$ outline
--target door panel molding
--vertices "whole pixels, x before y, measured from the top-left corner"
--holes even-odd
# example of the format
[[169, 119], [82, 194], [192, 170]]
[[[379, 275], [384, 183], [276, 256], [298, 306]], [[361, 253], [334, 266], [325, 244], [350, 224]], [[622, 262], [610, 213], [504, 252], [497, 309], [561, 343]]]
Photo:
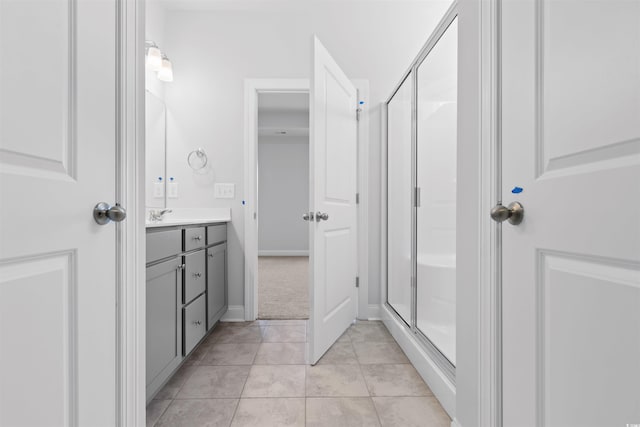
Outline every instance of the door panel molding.
[[[538, 425], [565, 425], [576, 421], [580, 422], [606, 423], [612, 413], [622, 413], [625, 409], [635, 404], [633, 398], [640, 375], [640, 367], [635, 373], [626, 371], [619, 358], [637, 360], [638, 355], [626, 355], [616, 350], [614, 342], [601, 342], [632, 339], [637, 335], [640, 316], [633, 301], [640, 299], [640, 262], [627, 262], [617, 259], [592, 256], [582, 254], [538, 249], [536, 253], [537, 264], [536, 281], [536, 326], [537, 354], [536, 379], [537, 419]], [[594, 389], [594, 401], [587, 405], [581, 397], [579, 406], [586, 407], [598, 406], [597, 413], [605, 414], [603, 419], [594, 422], [593, 414], [586, 419], [579, 421], [581, 411], [577, 411], [573, 419], [555, 419], [554, 405], [575, 407], [576, 402], [571, 402], [571, 397], [576, 396], [575, 389], [589, 387]], [[617, 399], [609, 405], [619, 405], [614, 411], [608, 406], [604, 412], [600, 406], [612, 389], [619, 388], [621, 379], [626, 379], [627, 393], [619, 393], [618, 396], [630, 396], [625, 403]], [[627, 303], [629, 310], [604, 316], [611, 324], [607, 326], [590, 314], [606, 310], [618, 295], [618, 304]], [[607, 370], [599, 375], [595, 372], [587, 378], [583, 376], [571, 377], [572, 368], [584, 364], [583, 359], [589, 360], [589, 366], [610, 366]], [[552, 301], [551, 293], [570, 298], [565, 307], [557, 307], [558, 301]], [[561, 333], [569, 331], [573, 334], [582, 332], [589, 338], [572, 340]], [[582, 300], [591, 300], [593, 307], [576, 305], [577, 290]], [[569, 355], [564, 366], [558, 366], [558, 353]], [[580, 278], [579, 289], [571, 289], [571, 277]], [[625, 328], [634, 329], [627, 337], [617, 335]], [[553, 351], [556, 361], [552, 369], [549, 360]], [[561, 394], [554, 403], [549, 398]], [[606, 396], [599, 396], [598, 390], [602, 391]], [[564, 279], [558, 282], [556, 275]], [[588, 324], [591, 319], [596, 324]], [[585, 384], [579, 384], [583, 378]], [[611, 292], [611, 288], [619, 292]]]
[[[602, 120], [587, 120], [598, 124], [592, 127], [599, 129], [608, 129], [608, 133], [616, 135], [604, 146], [596, 146], [605, 131], [591, 132], [584, 130], [584, 126], [575, 126], [573, 139], [583, 140], [583, 144], [591, 141], [591, 148], [587, 145], [580, 148], [573, 148], [557, 154], [550, 153], [546, 146], [549, 140], [571, 140], [565, 135], [558, 135], [561, 129], [550, 129], [557, 120], [567, 133], [573, 121], [557, 111], [548, 112], [546, 107], [561, 108], [564, 112], [573, 111], [576, 100], [563, 93], [567, 89], [565, 83], [558, 87], [550, 87], [549, 81], [576, 82], [570, 94], [574, 95], [580, 83], [584, 84], [582, 93], [589, 94], [586, 98], [595, 101], [598, 95], [605, 97], [603, 93], [592, 94], [592, 90], [605, 85], [597, 83], [598, 78], [610, 81], [617, 78], [621, 80], [634, 76], [624, 75], [624, 70], [633, 69], [633, 64], [623, 63], [632, 59], [625, 57], [614, 57], [616, 49], [622, 51], [622, 46], [611, 50], [609, 61], [605, 60], [594, 61], [594, 67], [579, 67], [583, 63], [577, 63], [578, 69], [564, 70], [569, 62], [562, 63], [562, 68], [556, 69], [558, 58], [551, 58], [552, 53], [547, 46], [552, 42], [551, 33], [559, 37], [561, 31], [551, 32], [552, 22], [562, 21], [561, 17], [555, 20], [551, 8], [564, 7], [546, 0], [536, 2], [535, 8], [535, 94], [536, 170], [537, 178], [546, 178], [547, 173], [553, 177], [570, 175], [633, 165], [640, 163], [640, 127], [635, 119], [640, 115], [640, 108], [637, 101], [632, 99], [633, 93], [626, 84], [619, 84], [616, 93], [624, 93], [629, 105], [623, 107], [624, 115], [614, 114], [611, 102], [597, 102], [598, 111], [591, 113]], [[599, 50], [595, 43], [605, 40], [597, 35], [597, 29], [589, 42], [572, 37], [571, 42], [578, 45], [574, 49], [584, 48], [587, 43], [589, 49]], [[624, 62], [616, 64], [615, 73], [602, 73], [606, 70], [612, 71], [612, 65], [605, 69], [607, 63], [617, 61]], [[605, 28], [606, 23], [594, 23], [594, 28]], [[628, 123], [635, 123], [636, 128], [629, 128]], [[585, 81], [591, 72], [593, 80]], [[575, 132], [581, 132], [580, 138], [576, 136]], [[618, 37], [624, 44], [624, 37]], [[604, 19], [604, 15], [600, 15], [599, 19]]]
[[[27, 256], [0, 261], [0, 338], [3, 346], [14, 349], [5, 353], [1, 367], [3, 380], [12, 390], [5, 397], [9, 397], [9, 403], [3, 399], [3, 404], [19, 406], [23, 402], [32, 398], [32, 390], [41, 388], [43, 375], [50, 386], [52, 380], [59, 382], [57, 390], [48, 389], [48, 397], [39, 411], [28, 414], [21, 414], [21, 420], [0, 418], [2, 424], [11, 425], [15, 423], [77, 425], [78, 420], [77, 347], [77, 303], [76, 250], [68, 250]], [[45, 364], [52, 359], [42, 359], [35, 367], [37, 374], [25, 376], [23, 370], [16, 370], [19, 360], [23, 360], [25, 354], [33, 356], [41, 353], [56, 354], [61, 358], [54, 364]], [[31, 301], [25, 313], [16, 301]], [[60, 324], [52, 320], [60, 318], [64, 326], [60, 329], [55, 327]], [[39, 276], [39, 280], [29, 281]]]
[[[49, 179], [72, 181], [76, 180], [76, 153], [77, 147], [76, 134], [77, 112], [76, 85], [76, 30], [77, 26], [76, 15], [77, 0], [67, 0], [63, 2], [53, 2], [43, 6], [40, 13], [49, 15], [49, 19], [38, 22], [32, 19], [27, 22], [20, 22], [21, 16], [6, 17], [8, 22], [15, 21], [12, 25], [25, 25], [24, 31], [32, 31], [27, 27], [31, 23], [38, 25], [47, 22], [56, 28], [59, 44], [49, 45], [56, 42], [56, 37], [50, 36], [48, 40], [38, 46], [32, 46], [32, 55], [22, 55], [23, 46], [13, 48], [7, 44], [7, 52], [3, 52], [0, 63], [10, 71], [3, 70], [3, 82], [0, 83], [3, 115], [14, 114], [13, 119], [3, 120], [0, 127], [7, 135], [15, 132], [15, 127], [20, 127], [22, 133], [27, 133], [34, 142], [28, 146], [14, 145], [3, 137], [0, 149], [0, 164], [6, 173]], [[43, 90], [50, 94], [57, 92], [58, 102], [63, 104], [65, 113], [60, 117], [53, 118], [46, 104], [37, 102]], [[58, 145], [43, 151], [41, 146], [37, 146], [37, 142], [44, 137], [50, 138], [52, 134], [58, 137]], [[45, 63], [49, 84], [40, 83]], [[28, 115], [30, 124], [26, 124], [21, 118]], [[2, 8], [10, 9], [11, 4], [7, 3]], [[61, 24], [59, 20], [53, 18], [64, 18], [65, 22]], [[32, 79], [34, 73], [38, 74], [40, 78]], [[61, 8], [64, 10], [48, 10], [51, 8]], [[25, 64], [28, 57], [30, 62]], [[44, 31], [41, 27], [38, 32]]]

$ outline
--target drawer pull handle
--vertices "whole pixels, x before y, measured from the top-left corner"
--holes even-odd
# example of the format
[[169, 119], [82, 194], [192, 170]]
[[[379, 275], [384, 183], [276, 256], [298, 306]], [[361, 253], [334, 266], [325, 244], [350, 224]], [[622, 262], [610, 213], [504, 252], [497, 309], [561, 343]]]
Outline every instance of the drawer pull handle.
[[198, 320], [199, 321], [194, 321], [193, 324], [197, 326], [200, 325], [201, 325], [202, 322]]
[[200, 241], [202, 238], [202, 236], [198, 235], [196, 236], [195, 237], [194, 235], [193, 240]]
[[197, 272], [198, 273], [193, 273], [193, 276], [197, 278], [201, 277], [202, 275], [201, 273]]
[[185, 264], [181, 264], [177, 266], [176, 269], [178, 271], [183, 270], [186, 266]]
[[214, 257], [214, 254], [213, 253], [209, 253], [209, 257], [212, 258]]

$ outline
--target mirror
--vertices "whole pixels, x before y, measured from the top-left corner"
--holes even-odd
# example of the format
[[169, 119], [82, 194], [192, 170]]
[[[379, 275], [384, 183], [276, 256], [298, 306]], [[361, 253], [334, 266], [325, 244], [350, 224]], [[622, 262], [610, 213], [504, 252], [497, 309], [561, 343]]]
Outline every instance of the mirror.
[[146, 145], [146, 199], [145, 203], [147, 208], [166, 208], [166, 202], [166, 107], [164, 101], [149, 91], [147, 89], [145, 98], [146, 102], [145, 117]]

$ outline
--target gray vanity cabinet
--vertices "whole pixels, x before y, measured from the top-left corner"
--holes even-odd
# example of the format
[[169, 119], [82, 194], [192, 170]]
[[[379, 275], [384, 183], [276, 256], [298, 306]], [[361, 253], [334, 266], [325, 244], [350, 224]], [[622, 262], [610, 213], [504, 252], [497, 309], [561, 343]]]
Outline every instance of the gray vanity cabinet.
[[207, 248], [207, 266], [208, 270], [207, 281], [207, 295], [208, 315], [207, 328], [210, 329], [217, 322], [227, 309], [226, 263], [226, 242]]
[[173, 258], [148, 267], [146, 272], [146, 387], [148, 396], [159, 388], [170, 374], [179, 366], [182, 360], [182, 317], [181, 313], [182, 299], [182, 275], [180, 257]]
[[227, 310], [226, 249], [226, 223], [203, 225], [186, 225], [151, 228], [147, 229], [146, 330], [146, 379], [147, 403], [156, 394]]

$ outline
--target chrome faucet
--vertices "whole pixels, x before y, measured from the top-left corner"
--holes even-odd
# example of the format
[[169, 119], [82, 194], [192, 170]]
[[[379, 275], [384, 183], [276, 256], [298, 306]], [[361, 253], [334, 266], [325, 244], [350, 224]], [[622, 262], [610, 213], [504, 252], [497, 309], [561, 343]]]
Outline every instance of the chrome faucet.
[[162, 210], [150, 210], [149, 213], [149, 220], [155, 222], [162, 220], [164, 215], [168, 213], [171, 213], [173, 211], [170, 209], [164, 209]]

